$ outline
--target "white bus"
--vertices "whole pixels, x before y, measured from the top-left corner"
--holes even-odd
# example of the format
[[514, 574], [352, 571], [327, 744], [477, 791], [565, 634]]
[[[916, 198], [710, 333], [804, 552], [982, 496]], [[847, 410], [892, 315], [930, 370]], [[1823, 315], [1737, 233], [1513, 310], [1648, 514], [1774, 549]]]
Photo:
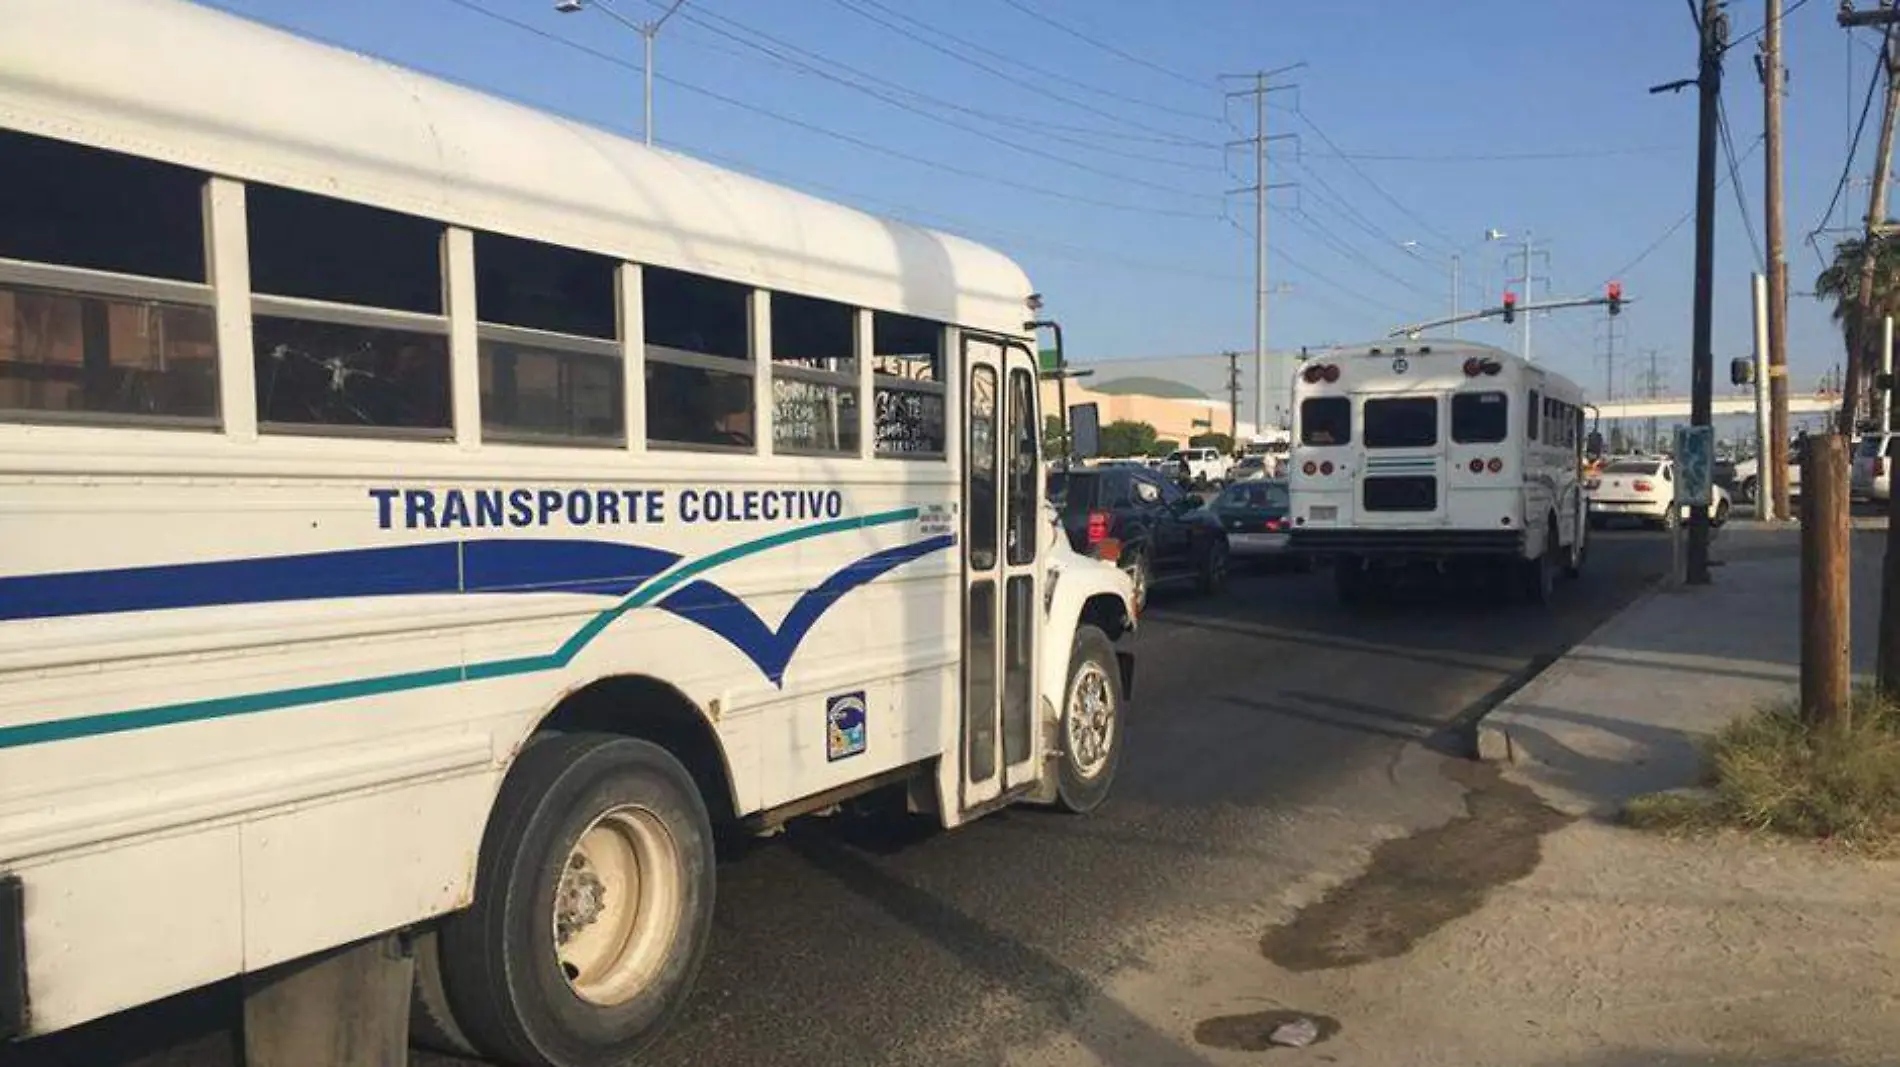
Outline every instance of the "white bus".
[[715, 830], [761, 833], [876, 790], [951, 827], [1015, 800], [1084, 811], [1102, 802], [1120, 759], [1131, 660], [1111, 643], [1132, 626], [1132, 589], [1116, 567], [1072, 554], [1043, 497], [1029, 281], [1008, 258], [965, 241], [877, 218], [179, 0], [0, 0], [0, 764], [0, 1047], [242, 973], [245, 1041], [267, 1063], [394, 1063], [372, 1037], [411, 1020], [431, 1043], [516, 1064], [616, 1064], [664, 1025], [686, 998], [710, 930]]
[[1457, 341], [1423, 340], [1351, 346], [1306, 361], [1297, 369], [1293, 390], [1297, 418], [1290, 476], [1294, 550], [1333, 558], [1340, 599], [1353, 603], [1378, 590], [1394, 567], [1423, 563], [1443, 569], [1473, 564], [1502, 569], [1530, 601], [1547, 602], [1559, 574], [1577, 575], [1587, 552], [1588, 520], [1582, 473], [1585, 431], [1581, 390], [1567, 379], [1496, 348]]

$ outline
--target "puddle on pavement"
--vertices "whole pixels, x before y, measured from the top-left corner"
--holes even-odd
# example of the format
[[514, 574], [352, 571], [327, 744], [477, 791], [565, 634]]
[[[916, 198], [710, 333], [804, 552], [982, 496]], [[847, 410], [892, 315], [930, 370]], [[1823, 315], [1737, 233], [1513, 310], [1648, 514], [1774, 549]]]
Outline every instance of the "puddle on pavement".
[[1479, 909], [1488, 891], [1530, 875], [1541, 859], [1541, 838], [1572, 820], [1547, 806], [1528, 788], [1503, 780], [1496, 767], [1472, 762], [1448, 762], [1443, 773], [1467, 786], [1466, 812], [1445, 825], [1377, 845], [1367, 871], [1332, 891], [1262, 937], [1261, 950], [1269, 960], [1288, 971], [1305, 972], [1347, 967], [1401, 955], [1438, 928]]
[[1341, 1031], [1341, 1024], [1334, 1018], [1309, 1012], [1277, 1009], [1238, 1015], [1216, 1017], [1202, 1021], [1195, 1027], [1195, 1040], [1201, 1045], [1225, 1050], [1254, 1052], [1274, 1050], [1297, 1051], [1292, 1048], [1273, 1044], [1269, 1038], [1280, 1026], [1304, 1019], [1311, 1020], [1317, 1027], [1318, 1037], [1305, 1047], [1310, 1048], [1328, 1041]]

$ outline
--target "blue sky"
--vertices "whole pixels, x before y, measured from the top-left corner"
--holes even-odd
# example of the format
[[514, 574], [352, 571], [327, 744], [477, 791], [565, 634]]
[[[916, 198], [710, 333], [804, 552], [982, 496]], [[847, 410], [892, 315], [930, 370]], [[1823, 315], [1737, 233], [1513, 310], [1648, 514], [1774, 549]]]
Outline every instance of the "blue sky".
[[[1251, 183], [1251, 154], [1215, 146], [1251, 134], [1251, 102], [1225, 103], [1217, 75], [1304, 63], [1272, 98], [1268, 132], [1300, 135], [1272, 145], [1269, 180], [1299, 185], [1272, 193], [1270, 276], [1273, 349], [1364, 339], [1449, 308], [1449, 253], [1464, 262], [1462, 305], [1495, 304], [1505, 285], [1504, 242], [1483, 241], [1486, 228], [1532, 233], [1549, 255], [1550, 295], [1596, 294], [1613, 275], [1635, 303], [1622, 314], [1617, 392], [1638, 388], [1653, 347], [1668, 393], [1687, 392], [1693, 226], [1675, 228], [1694, 202], [1695, 94], [1648, 95], [1648, 86], [1694, 74], [1695, 37], [1687, 5], [1669, 0], [1386, 2], [1323, 0], [688, 0], [658, 36], [655, 136], [659, 143], [867, 209], [956, 231], [1004, 249], [1024, 265], [1066, 330], [1072, 358], [1093, 359], [1252, 349], [1252, 198], [1222, 192]], [[224, 8], [637, 136], [640, 37], [599, 11], [557, 14], [550, 0], [218, 0]], [[1808, 291], [1821, 262], [1805, 241], [1834, 192], [1874, 60], [1874, 33], [1838, 29], [1833, 3], [1788, 3], [1786, 153], [1791, 289]], [[1717, 237], [1717, 367], [1750, 351], [1749, 275], [1758, 261], [1732, 189], [1722, 188]], [[1732, 51], [1725, 97], [1754, 233], [1761, 229], [1761, 95], [1750, 41]], [[1537, 357], [1602, 392], [1604, 314], [1570, 310], [1534, 323]], [[1791, 297], [1790, 356], [1799, 391], [1841, 360], [1840, 338], [1822, 304]], [[1761, 0], [1734, 0], [1729, 9], [1737, 38], [1761, 26]], [[1477, 323], [1464, 336], [1515, 346], [1515, 330]], [[653, 0], [614, 0], [629, 18], [657, 16]], [[1865, 188], [1849, 187], [1854, 212], [1865, 210]], [[1860, 154], [1871, 157], [1872, 122]]]

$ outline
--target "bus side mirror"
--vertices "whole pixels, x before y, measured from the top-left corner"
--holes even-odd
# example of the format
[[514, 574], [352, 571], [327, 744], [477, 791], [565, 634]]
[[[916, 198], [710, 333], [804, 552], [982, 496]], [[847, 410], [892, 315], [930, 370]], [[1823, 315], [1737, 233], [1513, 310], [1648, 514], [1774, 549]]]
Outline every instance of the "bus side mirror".
[[1588, 434], [1586, 448], [1587, 454], [1593, 457], [1602, 455], [1604, 450], [1604, 439], [1602, 433], [1593, 430]]
[[1071, 405], [1068, 412], [1071, 452], [1077, 459], [1089, 459], [1098, 456], [1101, 450], [1099, 416], [1099, 407], [1095, 402]]
[[1755, 383], [1755, 364], [1753, 360], [1748, 358], [1736, 358], [1731, 360], [1730, 371], [1731, 384], [1738, 386], [1751, 385]]

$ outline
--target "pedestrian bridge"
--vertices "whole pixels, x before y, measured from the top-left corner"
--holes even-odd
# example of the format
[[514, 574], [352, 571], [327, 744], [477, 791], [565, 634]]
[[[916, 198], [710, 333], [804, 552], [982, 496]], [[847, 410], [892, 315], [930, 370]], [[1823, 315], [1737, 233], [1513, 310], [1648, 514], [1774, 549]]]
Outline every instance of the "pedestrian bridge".
[[[1630, 419], [1689, 419], [1691, 408], [1690, 398], [1671, 398], [1628, 399], [1593, 405], [1601, 418], [1607, 421]], [[1807, 394], [1789, 396], [1789, 414], [1820, 414], [1838, 410], [1840, 402], [1837, 394]], [[1713, 397], [1712, 410], [1714, 416], [1754, 415], [1756, 409], [1754, 396], [1745, 394]]]

